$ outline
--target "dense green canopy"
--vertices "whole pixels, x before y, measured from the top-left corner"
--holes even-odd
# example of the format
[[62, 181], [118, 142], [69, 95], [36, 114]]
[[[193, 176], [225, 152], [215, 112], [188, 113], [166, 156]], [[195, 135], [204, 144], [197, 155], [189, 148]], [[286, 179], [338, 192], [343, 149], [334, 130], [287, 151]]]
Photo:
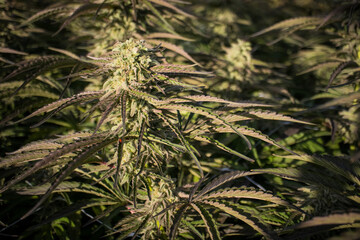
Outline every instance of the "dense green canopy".
[[0, 238], [19, 239], [303, 239], [356, 239], [360, 234], [360, 134], [360, 81], [360, 1], [250, 0], [59, 0], [0, 0]]

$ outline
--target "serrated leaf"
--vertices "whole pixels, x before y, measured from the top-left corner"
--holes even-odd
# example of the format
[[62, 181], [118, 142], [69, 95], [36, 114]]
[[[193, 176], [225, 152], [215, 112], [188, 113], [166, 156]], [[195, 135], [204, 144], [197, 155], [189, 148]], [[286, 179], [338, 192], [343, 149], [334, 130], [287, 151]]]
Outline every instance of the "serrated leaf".
[[331, 75], [327, 86], [326, 86], [325, 90], [326, 92], [331, 85], [334, 79], [340, 74], [342, 70], [348, 66], [350, 64], [355, 63], [352, 61], [345, 61], [347, 62], [343, 62], [338, 65], [334, 70]]
[[207, 193], [211, 191], [225, 183], [236, 179], [242, 177], [256, 174], [258, 173], [250, 172], [238, 171], [234, 171], [232, 172], [231, 172], [224, 174], [221, 175], [210, 182], [196, 195], [194, 199], [195, 201]]
[[304, 124], [313, 125], [312, 123], [311, 123], [299, 120], [297, 120], [288, 116], [282, 115], [282, 114], [270, 111], [254, 110], [246, 110], [248, 111], [238, 112], [237, 115], [233, 114], [228, 116], [225, 116], [224, 119], [228, 122], [241, 121], [255, 119], [263, 119], [270, 120], [285, 121]]
[[355, 212], [351, 212], [349, 213], [345, 213], [333, 214], [326, 216], [318, 216], [306, 221], [299, 224], [295, 226], [295, 229], [299, 229], [318, 226], [325, 225], [332, 225], [351, 224], [360, 221], [360, 213]]
[[155, 113], [163, 120], [165, 124], [171, 128], [171, 129], [177, 136], [192, 158], [196, 164], [199, 170], [201, 176], [203, 177], [203, 171], [201, 167], [200, 163], [197, 158], [193, 152], [193, 148], [192, 148], [190, 143], [186, 140], [178, 128], [171, 123], [162, 113], [156, 111]]
[[199, 213], [205, 224], [208, 232], [212, 240], [219, 240], [221, 239], [220, 234], [217, 227], [215, 220], [211, 214], [204, 208], [199, 204], [192, 203], [191, 206]]
[[0, 189], [0, 193], [4, 192], [5, 191], [15, 184], [19, 182], [38, 171], [42, 168], [46, 166], [53, 161], [57, 160], [60, 157], [66, 154], [87, 146], [90, 146], [100, 142], [104, 140], [105, 138], [104, 134], [100, 134], [95, 135], [97, 136], [93, 136], [90, 138], [84, 139], [80, 141], [64, 145], [63, 147], [52, 152], [46, 156], [41, 160], [37, 162], [29, 169], [25, 171], [16, 177], [15, 179], [11, 180], [5, 185]]
[[146, 225], [146, 224], [152, 216], [153, 213], [156, 208], [156, 207], [155, 205], [151, 212], [147, 215], [138, 227], [134, 233], [131, 239], [132, 240], [133, 240], [137, 237], [139, 233]]
[[275, 175], [283, 178], [297, 181], [306, 183], [312, 185], [319, 185], [326, 188], [330, 191], [337, 191], [337, 189], [343, 188], [346, 183], [340, 179], [335, 177], [330, 177], [326, 175], [318, 173], [318, 174], [314, 171], [307, 169], [285, 168], [270, 168], [266, 169], [256, 169], [251, 171], [259, 173], [266, 173]]
[[170, 229], [169, 238], [171, 240], [175, 239], [177, 230], [179, 226], [180, 222], [182, 218], [182, 217], [186, 211], [189, 206], [188, 204], [183, 204], [177, 211], [174, 217], [173, 223]]
[[[202, 91], [198, 89], [198, 87], [194, 85], [189, 84], [182, 82], [179, 81], [174, 78], [172, 78], [168, 76], [161, 74], [156, 73], [155, 78], [160, 81], [166, 82], [166, 83], [177, 87], [181, 87], [187, 89], [187, 90], [191, 90], [195, 92], [202, 93]], [[165, 104], [168, 101], [164, 100], [160, 100], [159, 104], [163, 104], [162, 101], [167, 101], [163, 103]]]
[[183, 65], [165, 64], [162, 64], [154, 66], [149, 70], [161, 75], [172, 76], [189, 76], [204, 77], [208, 77], [212, 76], [210, 72], [206, 72], [198, 71], [194, 70], [192, 66], [190, 65]]
[[64, 57], [48, 56], [42, 56], [44, 57], [39, 57], [27, 60], [25, 60], [16, 64], [17, 67], [18, 65], [18, 68], [16, 69], [4, 78], [1, 81], [1, 82], [6, 81], [19, 75], [24, 73], [38, 69], [43, 65], [45, 64], [49, 64], [51, 63], [66, 59]]
[[355, 100], [356, 100], [360, 99], [360, 91], [356, 92], [354, 92], [334, 99], [325, 103], [315, 107], [311, 109], [309, 109], [309, 111], [313, 111], [322, 109], [326, 109], [334, 106], [341, 105], [350, 104]]
[[316, 29], [317, 30], [318, 30], [323, 26], [329, 22], [329, 20], [335, 16], [338, 16], [343, 11], [350, 7], [354, 6], [350, 3], [351, 4], [346, 4], [340, 5], [340, 6], [335, 8], [328, 14], [324, 17], [319, 25]]
[[151, 11], [158, 17], [163, 24], [160, 24], [160, 26], [164, 28], [166, 30], [174, 34], [176, 34], [173, 28], [169, 23], [157, 9], [147, 0], [142, 0], [145, 4], [150, 10]]
[[[99, 4], [87, 3], [82, 5], [73, 12], [72, 15], [67, 18], [58, 30], [58, 31], [53, 34], [53, 36], [57, 35], [60, 32], [72, 21], [77, 17], [81, 15], [85, 14], [90, 11], [93, 11], [98, 9], [100, 5]], [[100, 7], [104, 8], [109, 6], [108, 4], [104, 4]]]
[[21, 122], [37, 115], [55, 110], [55, 111], [52, 115], [71, 105], [79, 102], [86, 101], [93, 99], [95, 99], [102, 95], [104, 93], [101, 91], [94, 91], [92, 92], [83, 92], [72, 97], [58, 100], [58, 101], [51, 103], [39, 109], [22, 119], [15, 122], [15, 124]]
[[169, 2], [162, 0], [148, 0], [150, 1], [157, 4], [171, 9], [180, 14], [190, 18], [196, 18], [195, 16], [188, 13], [182, 10], [174, 5], [169, 3]]
[[146, 215], [146, 212], [135, 212], [137, 213], [133, 213], [125, 217], [124, 217], [114, 225], [114, 228], [117, 228], [123, 226], [123, 225], [131, 223], [142, 217]]
[[275, 24], [262, 30], [251, 35], [250, 37], [255, 37], [266, 33], [275, 30], [284, 29], [294, 27], [299, 25], [308, 24], [314, 25], [319, 24], [322, 20], [322, 18], [318, 17], [295, 17], [297, 18], [293, 18], [282, 21]]
[[10, 155], [18, 154], [22, 152], [26, 152], [38, 150], [51, 150], [59, 148], [63, 146], [63, 144], [61, 143], [55, 142], [52, 140], [39, 140], [41, 141], [37, 141], [27, 144], [19, 149], [13, 152], [7, 153]]
[[331, 68], [336, 66], [340, 63], [336, 61], [331, 61], [329, 62], [324, 62], [316, 65], [310, 68], [305, 70], [298, 73], [296, 74], [298, 75], [302, 75], [310, 72], [315, 71], [319, 69], [326, 68]]
[[153, 95], [143, 91], [141, 91], [137, 89], [130, 87], [129, 88], [128, 94], [129, 93], [134, 96], [138, 98], [146, 100], [150, 102], [156, 102], [154, 101], [158, 100], [156, 96]]
[[[280, 144], [266, 135], [252, 128], [245, 126], [243, 126], [235, 125], [235, 127], [238, 131], [247, 136], [249, 136], [263, 141], [277, 147], [281, 148], [290, 153], [296, 154], [294, 152]], [[233, 131], [233, 130], [226, 126], [218, 126], [211, 129], [215, 131], [215, 132], [222, 133], [229, 133]], [[198, 135], [201, 130], [199, 131], [195, 131], [191, 134], [194, 135]]]
[[79, 61], [81, 61], [81, 59], [75, 54], [69, 51], [62, 49], [55, 48], [51, 47], [49, 47], [49, 49], [63, 54], [68, 56]]
[[164, 33], [159, 32], [155, 33], [151, 33], [144, 36], [142, 36], [146, 39], [159, 38], [166, 38], [182, 40], [187, 41], [195, 41], [192, 39], [188, 38], [178, 35], [177, 35], [170, 33]]
[[53, 15], [57, 15], [58, 14], [68, 12], [70, 9], [67, 7], [62, 6], [58, 7], [45, 9], [39, 12], [38, 12], [19, 25], [19, 27], [24, 27], [22, 26], [28, 25], [35, 22]]
[[359, 168], [359, 164], [357, 162], [353, 163], [350, 162], [349, 159], [345, 158], [326, 155], [312, 155], [314, 156], [309, 155], [301, 154], [303, 155], [298, 155], [296, 156], [292, 155], [286, 156], [282, 156], [280, 157], [295, 159], [304, 161], [318, 165], [333, 172], [346, 178], [351, 181], [355, 182], [356, 184], [360, 185], [360, 181], [356, 173], [356, 168]]
[[155, 136], [151, 134], [148, 134], [144, 137], [147, 139], [151, 141], [157, 142], [165, 145], [173, 147], [175, 149], [179, 150], [183, 152], [186, 151], [186, 148], [182, 145], [174, 143], [163, 138], [160, 138]]
[[46, 192], [36, 204], [33, 208], [28, 211], [25, 215], [21, 217], [21, 219], [25, 219], [26, 218], [36, 211], [39, 206], [45, 201], [61, 182], [86, 160], [93, 155], [93, 154], [109, 144], [115, 141], [117, 138], [113, 138], [111, 139], [107, 139], [95, 145], [90, 147], [79, 155], [69, 163], [65, 170], [61, 172], [59, 176], [56, 179], [51, 185]]
[[[116, 200], [113, 195], [110, 194], [101, 189], [86, 183], [78, 182], [61, 182], [56, 188], [53, 192], [57, 193], [64, 192], [75, 192], [84, 193], [92, 195], [110, 200]], [[30, 188], [17, 190], [16, 192], [21, 195], [44, 195], [51, 185], [50, 183], [45, 183], [47, 184], [40, 185]]]
[[249, 189], [229, 188], [225, 188], [227, 189], [222, 189], [202, 196], [196, 200], [199, 201], [210, 199], [232, 198], [243, 198], [254, 199], [271, 202], [279, 205], [288, 206], [289, 208], [290, 204], [289, 203], [281, 199], [282, 198], [277, 197], [270, 193], [266, 193], [266, 192], [253, 189]]
[[256, 161], [251, 158], [246, 156], [230, 148], [218, 141], [212, 138], [205, 136], [199, 136], [199, 135], [194, 137], [195, 140], [203, 142], [211, 143], [213, 144], [220, 149], [221, 149], [229, 153], [239, 157], [243, 159], [251, 162], [255, 162]]
[[93, 134], [92, 132], [84, 131], [80, 132], [70, 133], [71, 134], [57, 136], [56, 140], [59, 141], [67, 141], [71, 140], [70, 141], [79, 139], [89, 137]]
[[254, 217], [251, 213], [247, 212], [233, 204], [224, 201], [218, 202], [205, 200], [203, 203], [217, 208], [244, 222], [258, 232], [262, 234], [265, 238], [270, 239], [279, 239], [276, 234], [277, 233], [273, 232], [267, 224], [263, 222], [259, 219]]
[[49, 154], [49, 151], [47, 150], [43, 150], [45, 151], [28, 152], [24, 153], [19, 153], [5, 157], [0, 159], [0, 168], [4, 168], [19, 164], [20, 163], [37, 160], [41, 159]]
[[[101, 116], [101, 118], [98, 122], [94, 130], [94, 133], [96, 133], [108, 116], [111, 112], [119, 103], [117, 100], [120, 95], [115, 96], [116, 100], [113, 101], [109, 103], [109, 104], [103, 112]], [[123, 124], [123, 128], [125, 129], [125, 124]], [[122, 117], [123, 119], [125, 118], [123, 117]]]
[[147, 40], [147, 42], [157, 45], [161, 45], [161, 46], [177, 53], [181, 55], [192, 62], [200, 66], [202, 65], [199, 63], [194, 59], [185, 51], [182, 48], [171, 43], [165, 42], [166, 41], [155, 40], [149, 39], [151, 40]]
[[226, 104], [226, 107], [240, 108], [251, 107], [273, 107], [273, 105], [259, 103], [247, 102], [236, 102], [230, 101], [215, 97], [203, 95], [193, 95], [191, 96], [185, 96], [182, 98], [171, 98], [163, 100], [159, 100], [158, 103], [161, 104], [176, 103], [193, 102], [195, 103], [204, 102], [219, 103]]
[[181, 223], [183, 224], [193, 233], [199, 238], [202, 240], [205, 240], [204, 236], [188, 221], [184, 220], [186, 219], [181, 219]]
[[349, 213], [340, 213], [332, 214], [325, 216], [317, 216], [309, 220], [302, 222], [299, 224], [288, 228], [289, 230], [296, 229], [294, 233], [287, 236], [286, 235], [286, 239], [299, 239], [305, 237], [309, 237], [315, 234], [323, 232], [327, 232], [338, 229], [360, 228], [360, 224], [358, 223], [360, 220], [360, 214], [357, 212], [351, 212]]
[[227, 126], [234, 130], [234, 132], [240, 136], [246, 143], [249, 149], [251, 149], [251, 144], [247, 138], [240, 132], [236, 129], [234, 125], [231, 124], [212, 111], [208, 109], [203, 108], [190, 105], [178, 104], [164, 104], [166, 105], [161, 105], [157, 106], [157, 108], [162, 109], [169, 109], [189, 112], [199, 114], [214, 120], [219, 123]]
[[65, 57], [53, 56], [43, 56], [45, 57], [40, 57], [33, 59], [24, 61], [17, 64], [19, 67], [0, 81], [6, 81], [13, 78], [17, 78], [24, 77], [24, 80], [21, 86], [16, 89], [13, 94], [14, 95], [21, 89], [27, 85], [27, 84], [38, 76], [51, 70], [56, 68], [57, 69], [63, 68], [70, 67], [79, 62], [77, 60]]
[[296, 157], [292, 156], [291, 158], [297, 159], [316, 164], [325, 168], [335, 173], [340, 175], [353, 182], [360, 186], [360, 181], [359, 177], [354, 171], [356, 167], [359, 167], [359, 163], [355, 162], [354, 163], [350, 163], [348, 159], [344, 158], [325, 155], [316, 155], [312, 156], [308, 155], [302, 155]]

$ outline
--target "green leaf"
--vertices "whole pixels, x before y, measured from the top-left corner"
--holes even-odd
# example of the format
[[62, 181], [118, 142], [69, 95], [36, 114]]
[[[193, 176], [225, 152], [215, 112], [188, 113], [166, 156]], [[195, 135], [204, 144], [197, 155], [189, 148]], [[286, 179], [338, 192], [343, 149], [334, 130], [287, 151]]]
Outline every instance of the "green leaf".
[[224, 120], [228, 122], [241, 121], [255, 119], [263, 119], [270, 120], [285, 121], [297, 123], [312, 125], [314, 125], [314, 124], [307, 122], [299, 120], [297, 120], [288, 116], [283, 115], [275, 112], [258, 110], [246, 110], [248, 111], [238, 112], [236, 116], [235, 114], [227, 116], [224, 117]]
[[[86, 183], [78, 182], [61, 182], [56, 188], [53, 192], [57, 193], [66, 192], [76, 192], [89, 194], [110, 200], [116, 200], [114, 196], [106, 192], [100, 188], [96, 187]], [[36, 186], [31, 188], [21, 189], [17, 190], [16, 192], [21, 195], [44, 195], [51, 185], [50, 183], [46, 183], [46, 184]]]
[[68, 12], [71, 10], [67, 7], [61, 6], [60, 7], [50, 8], [46, 9], [36, 13], [36, 14], [32, 16], [25, 21], [19, 25], [19, 28], [30, 24], [45, 18], [51, 17], [50, 16]]
[[[196, 103], [203, 102], [219, 103], [226, 104], [226, 107], [240, 108], [251, 107], [273, 107], [273, 105], [259, 103], [251, 102], [236, 102], [230, 101], [215, 97], [203, 95], [192, 95], [190, 96], [185, 96], [182, 98], [171, 98], [157, 101], [158, 104], [181, 103], [180, 102]], [[198, 72], [201, 73], [203, 72]]]
[[322, 19], [321, 17], [295, 17], [297, 18], [293, 18], [282, 21], [275, 24], [271, 26], [253, 34], [249, 37], [255, 37], [266, 33], [274, 30], [285, 29], [292, 28], [290, 27], [295, 27], [299, 25], [315, 25], [321, 23]]
[[35, 141], [28, 144], [13, 152], [7, 154], [11, 155], [28, 152], [32, 151], [43, 150], [52, 150], [57, 149], [63, 146], [63, 144], [55, 141], [53, 140], [42, 140], [38, 141]]
[[0, 53], [16, 54], [19, 55], [28, 55], [27, 53], [15, 50], [10, 48], [0, 47]]
[[58, 30], [58, 31], [53, 34], [53, 36], [57, 35], [59, 33], [72, 21], [79, 16], [87, 13], [90, 11], [96, 11], [99, 7], [100, 6], [103, 8], [107, 8], [111, 6], [108, 4], [104, 4], [100, 5], [100, 4], [87, 3], [82, 5], [73, 12], [72, 15], [67, 18]]
[[194, 201], [198, 200], [201, 197], [207, 193], [222, 185], [223, 184], [241, 177], [243, 177], [251, 175], [257, 174], [259, 173], [250, 172], [238, 171], [235, 171], [231, 172], [224, 174], [221, 175], [210, 182], [198, 193], [194, 199]]
[[312, 170], [307, 168], [298, 168], [300, 169], [292, 168], [270, 168], [266, 169], [257, 169], [251, 170], [258, 173], [266, 173], [275, 175], [283, 178], [301, 182], [308, 183], [306, 184], [321, 186], [327, 188], [327, 191], [337, 192], [335, 193], [342, 194], [338, 190], [343, 188], [347, 185], [345, 181], [339, 177], [329, 176], [325, 173], [326, 174], [316, 172], [316, 169]]
[[155, 33], [151, 33], [144, 36], [142, 36], [146, 39], [159, 38], [166, 38], [182, 40], [187, 41], [195, 41], [192, 39], [188, 38], [178, 35], [170, 33], [157, 32]]
[[171, 240], [175, 239], [176, 235], [176, 232], [180, 224], [182, 217], [186, 211], [189, 206], [188, 204], [183, 204], [177, 211], [174, 217], [173, 223], [170, 229], [169, 238]]
[[[192, 65], [183, 65], [165, 64], [162, 64], [154, 66], [149, 70], [156, 72], [155, 73], [162, 75], [171, 76], [186, 76], [205, 77], [210, 77], [211, 73], [210, 72], [206, 72], [198, 71], [194, 70]], [[217, 99], [220, 101], [220, 99], [214, 97], [208, 97], [213, 99], [214, 102]], [[206, 96], [202, 96], [203, 100], [208, 98]], [[190, 98], [195, 97], [196, 99], [196, 96], [189, 96], [186, 98]]]
[[20, 153], [8, 156], [0, 159], [0, 168], [4, 168], [9, 167], [14, 165], [18, 165], [21, 163], [37, 160], [41, 159], [49, 154], [49, 152], [50, 151], [46, 150], [39, 151], [33, 152]]
[[[281, 148], [290, 153], [296, 154], [294, 152], [272, 139], [268, 136], [252, 128], [246, 126], [242, 126], [236, 125], [234, 127], [240, 132], [245, 135], [248, 136], [258, 139], [275, 146]], [[227, 126], [217, 126], [211, 129], [215, 131], [215, 132], [224, 133], [228, 133], [232, 132], [232, 129]], [[193, 135], [197, 135], [199, 131], [195, 131], [191, 134]]]
[[340, 229], [345, 228], [345, 229], [354, 228], [360, 228], [360, 224], [358, 223], [360, 220], [360, 213], [356, 212], [351, 212], [349, 213], [340, 213], [332, 214], [325, 216], [317, 216], [309, 220], [301, 222], [293, 227], [288, 228], [288, 230], [295, 229], [296, 231], [292, 234], [286, 236], [286, 239], [297, 239], [311, 236], [318, 233], [324, 232], [328, 232], [332, 230]]
[[[82, 148], [88, 146], [90, 146], [103, 141], [107, 142], [109, 140], [105, 140], [106, 136], [104, 136], [104, 132], [103, 133], [92, 136], [93, 137], [83, 139], [77, 142], [72, 143], [64, 145], [63, 147], [52, 152], [39, 161], [30, 168], [19, 175], [14, 179], [9, 181], [9, 182], [0, 189], [0, 193], [4, 192], [5, 191], [15, 184], [21, 181], [29, 176], [34, 173], [38, 171], [42, 168], [46, 166], [50, 163], [56, 160], [60, 157], [66, 154]], [[112, 142], [115, 139], [111, 139]]]
[[193, 152], [191, 145], [184, 137], [179, 129], [171, 123], [169, 119], [168, 119], [161, 113], [156, 111], [155, 113], [164, 121], [166, 125], [170, 127], [171, 129], [176, 135], [179, 139], [190, 155], [196, 164], [202, 177], [204, 176], [203, 171], [201, 167], [200, 163], [197, 158]]
[[355, 223], [359, 221], [360, 221], [360, 213], [355, 212], [351, 212], [349, 213], [343, 213], [333, 214], [326, 216], [318, 216], [311, 219], [303, 222], [295, 226], [295, 229], [300, 229], [318, 226], [325, 225], [334, 225], [351, 224]]
[[114, 225], [114, 229], [115, 228], [121, 227], [127, 224], [130, 224], [143, 217], [146, 215], [146, 212], [137, 212], [128, 215], [124, 217]]
[[318, 165], [327, 169], [332, 172], [333, 172], [338, 175], [340, 175], [349, 180], [357, 184], [358, 185], [360, 185], [360, 180], [356, 173], [353, 171], [357, 168], [355, 167], [359, 168], [359, 164], [357, 163], [351, 163], [350, 164], [349, 159], [344, 158], [325, 155], [321, 156], [320, 155], [316, 155], [312, 156], [303, 154], [304, 155], [299, 155], [295, 156], [293, 155], [287, 156], [283, 156], [281, 157], [300, 160]]
[[221, 239], [220, 234], [217, 227], [215, 220], [211, 214], [203, 207], [199, 204], [192, 203], [191, 205], [200, 215], [203, 220], [204, 224], [205, 222], [206, 227], [211, 239], [214, 240], [219, 240]]
[[231, 124], [212, 111], [208, 109], [203, 108], [190, 105], [178, 104], [167, 104], [165, 105], [161, 105], [157, 106], [157, 108], [162, 109], [185, 111], [201, 115], [209, 118], [215, 120], [215, 122], [219, 122], [229, 127], [234, 130], [234, 132], [238, 134], [247, 144], [249, 149], [251, 149], [251, 144], [247, 138], [240, 132], [236, 129], [234, 125]]
[[194, 59], [185, 51], [180, 47], [175, 45], [174, 44], [163, 41], [157, 40], [147, 40], [147, 42], [157, 45], [161, 45], [161, 46], [177, 53], [181, 55], [192, 62], [198, 65], [199, 66], [203, 66], [199, 63]]
[[213, 192], [209, 193], [197, 199], [197, 201], [201, 201], [209, 199], [233, 198], [243, 198], [254, 199], [271, 202], [276, 204], [290, 207], [291, 205], [287, 202], [278, 197], [274, 196], [273, 194], [264, 192], [265, 191], [256, 190], [252, 188], [248, 189], [230, 188], [225, 188], [227, 189], [223, 189]]
[[226, 146], [220, 142], [212, 138], [205, 136], [201, 136], [199, 135], [194, 137], [195, 140], [203, 142], [211, 143], [213, 144], [220, 149], [221, 149], [229, 153], [239, 157], [243, 159], [251, 162], [255, 162], [255, 160], [240, 153]]
[[58, 52], [63, 54], [69, 56], [69, 57], [79, 61], [81, 61], [81, 59], [75, 54], [69, 51], [62, 49], [55, 48], [51, 47], [49, 47], [50, 50]]
[[358, 91], [356, 92], [350, 93], [340, 97], [334, 99], [325, 103], [315, 107], [311, 109], [308, 110], [310, 111], [314, 111], [322, 109], [326, 109], [334, 106], [341, 105], [351, 104], [355, 101], [359, 99], [360, 99], [360, 91]]
[[150, 10], [151, 11], [165, 24], [160, 24], [163, 28], [171, 33], [176, 34], [173, 28], [158, 10], [147, 0], [142, 0], [145, 4]]
[[23, 77], [24, 79], [22, 85], [17, 88], [13, 94], [14, 95], [21, 89], [27, 85], [27, 84], [38, 76], [51, 70], [63, 68], [70, 67], [80, 62], [77, 60], [61, 56], [44, 56], [33, 59], [24, 61], [17, 64], [18, 68], [1, 80], [0, 82], [9, 80], [15, 78], [19, 78]]
[[331, 61], [329, 62], [324, 62], [316, 65], [310, 68], [305, 70], [298, 73], [297, 74], [297, 75], [301, 75], [314, 71], [324, 68], [330, 68], [335, 67], [340, 63], [336, 61]]
[[169, 2], [162, 0], [148, 0], [150, 1], [157, 4], [171, 9], [180, 14], [190, 18], [196, 18], [195, 16], [188, 13], [182, 10], [174, 5], [169, 3]]
[[[55, 102], [49, 104], [37, 110], [31, 114], [22, 119], [15, 122], [15, 124], [21, 122], [30, 118], [38, 115], [44, 113], [54, 110], [54, 112], [46, 118], [44, 119], [46, 120], [50, 117], [56, 113], [69, 106], [73, 104], [78, 103], [84, 101], [86, 101], [100, 97], [104, 93], [101, 91], [92, 91], [90, 92], [83, 92], [81, 93], [65, 99], [61, 99]], [[43, 119], [42, 122], [44, 121]]]
[[270, 239], [278, 239], [276, 233], [271, 230], [270, 226], [263, 222], [259, 219], [254, 217], [254, 213], [247, 212], [242, 209], [234, 204], [223, 201], [219, 202], [204, 200], [206, 201], [202, 201], [204, 204], [212, 206], [217, 208], [244, 222], [258, 232], [262, 234], [265, 238]]
[[181, 223], [188, 227], [189, 230], [196, 235], [196, 236], [202, 240], [205, 240], [204, 236], [188, 221], [184, 220], [186, 219], [181, 219]]
[[21, 217], [21, 219], [25, 219], [26, 218], [36, 211], [38, 207], [42, 204], [65, 178], [69, 175], [79, 166], [86, 160], [90, 157], [95, 153], [104, 147], [115, 141], [118, 138], [113, 138], [111, 139], [107, 139], [91, 147], [80, 154], [70, 163], [68, 165], [65, 170], [63, 170], [60, 174], [37, 203], [33, 208], [28, 211], [25, 215]]

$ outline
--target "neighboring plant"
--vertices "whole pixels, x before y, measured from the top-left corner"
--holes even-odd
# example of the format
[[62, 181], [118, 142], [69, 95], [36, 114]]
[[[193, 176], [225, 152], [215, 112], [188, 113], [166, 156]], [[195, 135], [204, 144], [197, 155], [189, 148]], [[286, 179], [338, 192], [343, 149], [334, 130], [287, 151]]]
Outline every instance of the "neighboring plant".
[[[278, 143], [290, 147], [301, 156], [288, 156], [270, 147], [263, 148], [262, 157], [268, 156], [275, 151], [279, 152], [263, 165], [272, 166], [277, 168], [259, 169], [254, 172], [269, 173], [279, 177], [267, 177], [271, 183], [281, 183], [278, 187], [282, 193], [291, 192], [303, 210], [316, 217], [310, 218], [293, 226], [286, 228], [283, 233], [286, 238], [293, 239], [314, 236], [312, 235], [324, 236], [325, 232], [338, 230], [342, 236], [353, 237], [357, 235], [358, 231], [343, 232], [339, 231], [359, 228], [359, 193], [358, 189], [360, 176], [359, 153], [358, 149], [360, 145], [359, 138], [359, 86], [358, 25], [360, 20], [357, 16], [359, 1], [343, 2], [323, 17], [298, 17], [282, 21], [252, 35], [254, 37], [276, 30], [281, 30], [281, 37], [271, 44], [281, 40], [286, 40], [291, 44], [299, 46], [294, 63], [298, 81], [312, 81], [308, 92], [300, 92], [306, 96], [303, 101], [298, 103], [297, 107], [303, 110], [295, 114], [311, 117], [321, 127], [304, 131], [297, 128], [291, 129], [288, 137]], [[297, 181], [300, 185], [281, 179], [282, 178]], [[304, 91], [298, 88], [294, 90]], [[289, 234], [289, 230], [294, 231]]]

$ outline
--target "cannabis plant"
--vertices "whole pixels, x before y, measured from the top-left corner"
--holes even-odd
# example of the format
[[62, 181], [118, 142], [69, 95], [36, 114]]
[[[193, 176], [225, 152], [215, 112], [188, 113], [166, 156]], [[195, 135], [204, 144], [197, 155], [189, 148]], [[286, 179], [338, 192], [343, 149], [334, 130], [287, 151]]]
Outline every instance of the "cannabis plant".
[[[129, 239], [231, 239], [240, 237], [262, 239], [294, 239], [330, 231], [350, 236], [356, 234], [345, 230], [358, 228], [359, 181], [358, 146], [358, 68], [357, 23], [358, 1], [344, 3], [339, 6], [327, 5], [322, 1], [312, 4], [289, 1], [189, 1], [140, 0], [136, 1], [92, 0], [88, 1], [5, 1], [1, 2], [1, 52], [0, 109], [1, 148], [0, 159], [1, 235], [25, 238], [74, 239], [86, 238]], [[275, 31], [281, 32], [274, 38], [270, 33]], [[19, 229], [27, 229], [19, 235]]]
[[[90, 132], [76, 132], [28, 144], [4, 158], [1, 162], [1, 167], [22, 169], [26, 167], [20, 174], [10, 175], [1, 192], [13, 188], [22, 193], [38, 192], [36, 185], [40, 185], [44, 191], [39, 201], [19, 219], [24, 219], [36, 212], [52, 193], [66, 188], [81, 192], [85, 191], [83, 186], [64, 182], [75, 170], [85, 164], [93, 172], [97, 164], [96, 155], [106, 167], [98, 171], [102, 176], [93, 183], [98, 184], [105, 179], [112, 179], [111, 187], [107, 185], [107, 190], [121, 197], [112, 202], [110, 210], [130, 202], [133, 206], [131, 211], [140, 221], [129, 229], [120, 228], [113, 233], [122, 232], [124, 237], [134, 232], [134, 236], [141, 234], [143, 238], [156, 238], [169, 235], [174, 239], [179, 222], [178, 214], [170, 205], [181, 200], [176, 196], [176, 182], [169, 177], [177, 165], [190, 159], [198, 167], [195, 175], [200, 179], [204, 179], [204, 171], [199, 159], [200, 153], [192, 142], [198, 141], [200, 145], [213, 144], [219, 148], [250, 162], [254, 161], [249, 157], [228, 147], [211, 136], [215, 133], [225, 133], [232, 132], [240, 136], [246, 145], [251, 148], [250, 142], [246, 136], [258, 138], [281, 147], [266, 136], [250, 128], [235, 123], [252, 118], [271, 118], [275, 117], [279, 120], [297, 121], [272, 112], [248, 109], [255, 107], [271, 107], [265, 104], [246, 102], [234, 102], [202, 94], [200, 88], [185, 81], [180, 81], [178, 77], [196, 78], [211, 77], [211, 73], [197, 70], [192, 65], [169, 64], [161, 58], [162, 46], [173, 46], [162, 42], [155, 46], [149, 44], [159, 43], [153, 40], [146, 41], [130, 39], [116, 43], [107, 51], [99, 51], [101, 55], [78, 56], [66, 50], [52, 49], [64, 55], [52, 56], [44, 56], [20, 62], [17, 68], [3, 79], [7, 90], [13, 89], [13, 97], [40, 76], [56, 69], [71, 68], [71, 72], [66, 77], [67, 81], [58, 100], [44, 106], [25, 117], [14, 122], [6, 122], [10, 125], [17, 124], [42, 114], [47, 114], [32, 127], [37, 128], [61, 111], [76, 104], [83, 104], [82, 121], [86, 121], [96, 113], [101, 114]], [[72, 81], [89, 78], [94, 91], [84, 91], [66, 98], [62, 97]], [[64, 8], [55, 7], [41, 12], [25, 21], [20, 27], [31, 23], [46, 15], [63, 13]], [[29, 184], [36, 187], [29, 191], [20, 182], [41, 172], [45, 173], [50, 179], [33, 179]], [[266, 230], [262, 230], [252, 221], [248, 222], [239, 209], [240, 213], [233, 215], [251, 226], [260, 233], [270, 237]], [[77, 9], [55, 34], [59, 33], [81, 9], [95, 9], [93, 5], [84, 5]], [[210, 236], [219, 236], [217, 228], [208, 229]], [[267, 200], [268, 195], [259, 193], [259, 199]], [[103, 151], [104, 157], [99, 157], [99, 151]], [[52, 184], [42, 187], [44, 181]], [[161, 216], [162, 211], [166, 211], [166, 217]], [[185, 52], [179, 51], [183, 56], [188, 56]], [[145, 199], [141, 191], [147, 192]], [[122, 219], [115, 227], [122, 225]], [[203, 219], [207, 225], [209, 219]], [[98, 10], [105, 6], [98, 5]], [[25, 78], [23, 82], [15, 81]], [[104, 205], [102, 200], [98, 205]], [[87, 207], [96, 205], [86, 204]]]

